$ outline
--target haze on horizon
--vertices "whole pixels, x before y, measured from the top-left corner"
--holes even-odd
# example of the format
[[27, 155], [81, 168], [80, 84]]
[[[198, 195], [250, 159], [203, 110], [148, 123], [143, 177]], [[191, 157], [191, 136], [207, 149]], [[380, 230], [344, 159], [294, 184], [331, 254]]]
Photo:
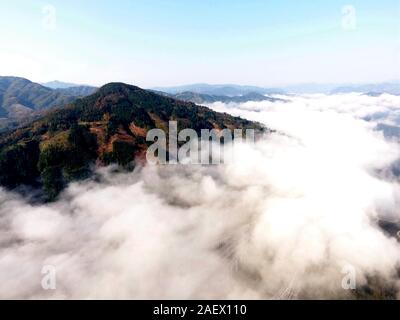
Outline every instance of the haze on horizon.
[[241, 1], [194, 1], [170, 0], [131, 1], [125, 0], [114, 2], [89, 0], [79, 4], [57, 0], [42, 1], [38, 0], [17, 0], [12, 2], [1, 2], [0, 8], [0, 75], [21, 76], [37, 82], [45, 82], [55, 80], [99, 86], [107, 82], [118, 81], [130, 83], [143, 87], [170, 86], [194, 83], [232, 83], [270, 87], [304, 83], [370, 83], [400, 79], [400, 2], [396, 0], [384, 0], [377, 2], [372, 0], [334, 1], [308, 0], [297, 3], [288, 0], [267, 2], [259, 0]]

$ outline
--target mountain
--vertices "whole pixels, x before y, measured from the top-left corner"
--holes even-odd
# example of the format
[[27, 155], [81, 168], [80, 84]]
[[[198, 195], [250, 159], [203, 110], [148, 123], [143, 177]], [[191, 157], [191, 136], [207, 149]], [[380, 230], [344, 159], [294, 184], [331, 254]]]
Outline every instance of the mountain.
[[24, 78], [14, 77], [0, 77], [0, 130], [16, 127], [22, 123], [30, 120], [40, 115], [43, 110], [65, 105], [73, 101], [78, 97], [82, 97], [94, 92], [97, 88], [89, 87], [73, 87], [65, 89], [52, 89], [30, 81]]
[[172, 97], [180, 100], [192, 102], [198, 104], [202, 104], [218, 102], [231, 103], [242, 103], [252, 101], [269, 101], [271, 102], [284, 101], [283, 99], [275, 98], [266, 96], [262, 94], [255, 92], [248, 93], [240, 96], [223, 96], [215, 95], [203, 94], [192, 92], [181, 92], [183, 93], [171, 94], [168, 95]]
[[190, 92], [197, 94], [201, 94], [213, 96], [224, 96], [233, 97], [246, 95], [252, 93], [256, 93], [264, 95], [275, 94], [314, 94], [318, 93], [331, 94], [357, 92], [373, 95], [385, 93], [400, 95], [400, 81], [393, 81], [374, 84], [353, 85], [349, 84], [317, 83], [308, 83], [293, 85], [283, 86], [280, 88], [266, 88], [254, 86], [250, 86], [229, 84], [214, 85], [206, 84], [195, 84], [171, 87], [157, 87], [152, 90], [168, 93], [172, 95], [183, 94]]
[[11, 106], [18, 105], [34, 110], [38, 110], [55, 106], [70, 102], [75, 98], [64, 94], [64, 93], [55, 91], [51, 89], [23, 78], [13, 77], [0, 77], [0, 108], [2, 108], [3, 115], [7, 113]]
[[92, 94], [98, 89], [97, 87], [87, 86], [74, 86], [74, 87], [55, 89], [55, 91], [62, 93], [66, 95], [77, 97], [84, 97]]
[[345, 93], [357, 92], [361, 92], [367, 94], [371, 96], [378, 95], [382, 93], [386, 93], [394, 95], [400, 95], [400, 82], [384, 82], [386, 83], [368, 84], [362, 85], [344, 86], [336, 88], [330, 92], [332, 94]]
[[73, 101], [75, 97], [66, 94], [62, 92], [57, 92], [51, 89], [23, 78], [13, 77], [0, 77], [0, 119], [0, 128], [8, 126], [22, 121], [31, 117], [38, 111], [50, 108], [57, 106], [61, 106]]
[[64, 82], [61, 82], [57, 80], [41, 84], [48, 88], [50, 88], [67, 95], [78, 97], [81, 97], [89, 95], [94, 93], [98, 88], [96, 87], [86, 85], [82, 85]]
[[111, 83], [102, 87], [92, 95], [79, 99], [63, 108], [53, 110], [43, 117], [21, 128], [0, 135], [0, 184], [9, 188], [14, 188], [20, 185], [36, 185], [42, 187], [48, 199], [54, 199], [68, 182], [89, 176], [93, 164], [104, 164], [117, 163], [126, 168], [137, 157], [142, 158], [148, 146], [146, 135], [149, 129], [158, 128], [168, 132], [168, 120], [178, 121], [178, 129], [191, 128], [200, 133], [200, 129], [236, 129], [253, 128], [265, 131], [264, 127], [259, 124], [223, 113], [217, 113], [208, 108], [156, 94], [133, 86], [120, 83]]
[[76, 84], [71, 83], [63, 82], [56, 80], [54, 81], [47, 82], [45, 83], [41, 83], [41, 85], [42, 85], [49, 88], [54, 89], [64, 89], [79, 86], [81, 86]]
[[327, 84], [315, 83], [306, 83], [302, 84], [295, 84], [297, 85], [284, 86], [282, 89], [286, 92], [292, 94], [316, 94], [320, 93], [324, 94], [328, 94], [333, 90], [338, 87], [338, 84], [333, 84], [325, 83]]
[[282, 90], [273, 88], [269, 89], [255, 86], [249, 86], [229, 84], [214, 85], [206, 84], [193, 84], [189, 85], [170, 87], [159, 87], [153, 88], [153, 90], [165, 92], [171, 94], [176, 94], [186, 92], [191, 92], [201, 94], [213, 95], [226, 96], [239, 96], [251, 93], [268, 94], [280, 94], [284, 93]]
[[373, 84], [362, 84], [358, 85], [350, 84], [317, 83], [307, 83], [294, 85], [284, 86], [281, 89], [290, 94], [334, 94], [343, 93], [360, 92], [368, 95], [373, 96], [379, 95], [383, 93], [388, 93], [397, 95], [400, 94], [400, 81], [395, 81], [393, 82], [388, 82]]
[[45, 83], [40, 83], [44, 86], [53, 89], [65, 89], [73, 87], [78, 87], [82, 85], [71, 83], [63, 82], [56, 80], [54, 81], [47, 82]]

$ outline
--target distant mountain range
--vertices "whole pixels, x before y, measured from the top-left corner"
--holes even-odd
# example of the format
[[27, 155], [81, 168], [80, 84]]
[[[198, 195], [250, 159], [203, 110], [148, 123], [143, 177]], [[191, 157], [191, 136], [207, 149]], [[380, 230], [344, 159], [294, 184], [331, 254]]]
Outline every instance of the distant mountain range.
[[400, 95], [400, 81], [398, 82], [390, 82], [374, 84], [357, 85], [349, 86], [344, 86], [333, 89], [330, 93], [332, 94], [345, 93], [356, 92], [365, 93], [371, 95], [375, 95], [383, 93], [388, 93], [394, 95]]
[[[133, 86], [120, 83], [111, 83], [102, 87], [93, 94], [76, 100], [66, 106], [49, 111], [47, 115], [18, 129], [0, 135], [0, 185], [12, 188], [22, 185], [37, 185], [42, 187], [48, 199], [53, 199], [63, 188], [70, 181], [86, 177], [90, 174], [90, 165], [116, 163], [122, 166], [129, 166], [132, 160], [143, 157], [148, 145], [146, 137], [148, 129], [159, 128], [168, 133], [168, 120], [176, 120], [179, 128], [191, 128], [200, 134], [201, 129], [241, 129], [252, 128], [266, 131], [262, 125], [223, 113], [214, 112], [211, 109], [161, 95]], [[24, 81], [26, 85], [31, 86], [30, 82]]]
[[206, 104], [218, 102], [229, 103], [243, 103], [251, 101], [266, 101], [275, 102], [279, 101], [284, 102], [285, 100], [277, 98], [267, 96], [259, 93], [253, 92], [238, 96], [225, 96], [205, 94], [198, 93], [192, 92], [184, 92], [175, 94], [171, 94], [159, 91], [153, 91], [159, 94], [171, 97], [179, 100], [196, 103], [197, 104]]
[[316, 93], [333, 94], [341, 93], [358, 92], [368, 94], [376, 94], [387, 93], [396, 95], [400, 95], [400, 81], [392, 81], [394, 82], [389, 82], [373, 84], [356, 85], [348, 84], [344, 85], [336, 84], [328, 84], [308, 83], [295, 85], [285, 86], [278, 88], [266, 88], [254, 86], [247, 86], [228, 84], [215, 85], [205, 84], [196, 84], [171, 87], [161, 87], [153, 88], [153, 90], [159, 91], [174, 95], [189, 92], [214, 96], [226, 96], [231, 97], [240, 96], [252, 93], [256, 93], [264, 95], [275, 94], [312, 94]]
[[47, 87], [30, 81], [26, 79], [17, 77], [0, 77], [0, 129], [8, 127], [14, 127], [19, 125], [22, 121], [27, 121], [40, 114], [43, 110], [62, 106], [71, 102], [81, 97], [92, 94], [97, 88], [83, 86], [53, 89]]
[[74, 99], [67, 96], [60, 91], [55, 91], [51, 89], [23, 78], [13, 77], [0, 77], [0, 102], [1, 100], [0, 111], [1, 116], [6, 116], [12, 106], [18, 105], [31, 110], [38, 110], [51, 107], [69, 102]]
[[49, 82], [45, 83], [42, 83], [43, 86], [50, 88], [67, 95], [78, 97], [83, 97], [94, 93], [98, 88], [93, 86], [83, 85], [71, 83], [63, 82], [56, 80], [54, 81]]
[[42, 85], [49, 88], [54, 89], [65, 89], [67, 88], [81, 86], [76, 84], [71, 83], [63, 82], [56, 80], [54, 81], [47, 82], [45, 83], [41, 83], [41, 85]]
[[[24, 126], [0, 134], [0, 185], [12, 188], [24, 184], [40, 185], [49, 199], [55, 198], [68, 182], [87, 176], [91, 172], [89, 168], [93, 163], [102, 164], [117, 163], [122, 166], [128, 166], [135, 157], [142, 157], [148, 145], [145, 139], [148, 129], [159, 128], [168, 132], [168, 121], [172, 119], [177, 120], [180, 127], [191, 128], [198, 132], [202, 129], [245, 128], [255, 128], [263, 131], [268, 130], [259, 124], [208, 109], [197, 105], [219, 101], [240, 103], [250, 101], [285, 101], [265, 95], [282, 92], [277, 89], [266, 89], [249, 86], [221, 85], [195, 85], [176, 88], [167, 92], [156, 92], [121, 83], [112, 83], [104, 86], [99, 89], [87, 86], [66, 86], [71, 84], [63, 84], [61, 88], [52, 89], [23, 78], [13, 77], [0, 77], [0, 124], [11, 126]], [[335, 88], [330, 92], [337, 93], [357, 91], [365, 94], [374, 95], [384, 92], [399, 94], [397, 82], [382, 84]], [[399, 134], [399, 129], [394, 126], [381, 126], [376, 129], [384, 131], [385, 135], [396, 138]], [[174, 92], [182, 89], [190, 89], [195, 91]]]
[[[35, 83], [23, 78], [15, 77], [0, 77], [0, 131], [17, 127], [44, 114], [45, 110], [63, 106], [74, 101], [78, 98], [87, 96], [93, 94], [99, 88], [88, 86], [80, 85], [58, 81], [54, 81], [41, 84]], [[251, 86], [225, 85], [214, 85], [203, 84], [199, 85], [191, 85], [168, 90], [172, 92], [178, 91], [184, 88], [195, 90], [175, 93], [157, 91], [153, 91], [159, 94], [184, 101], [200, 104], [212, 103], [218, 101], [227, 103], [232, 102], [240, 103], [250, 101], [277, 101], [280, 99], [264, 96], [268, 93], [282, 93], [282, 91], [275, 89], [267, 89]], [[210, 93], [202, 93], [200, 92], [212, 92]]]
[[254, 86], [249, 86], [229, 84], [214, 85], [206, 84], [193, 84], [189, 85], [170, 87], [159, 87], [153, 88], [153, 90], [160, 91], [171, 94], [176, 94], [186, 92], [191, 92], [201, 94], [220, 96], [227, 96], [231, 97], [235, 96], [239, 96], [251, 93], [268, 94], [281, 94], [285, 92], [281, 89], [271, 88], [265, 88]]
[[72, 83], [64, 82], [56, 80], [52, 81], [44, 83], [39, 83], [42, 85], [49, 88], [54, 89], [65, 89], [75, 87], [90, 87], [94, 88], [91, 86], [85, 85]]
[[[330, 94], [357, 92], [372, 96], [376, 96], [385, 93], [400, 95], [400, 81], [374, 84], [338, 86], [333, 84], [307, 84], [285, 87], [281, 89], [229, 84], [213, 85], [207, 84], [197, 84], [174, 87], [162, 87], [151, 90], [156, 93], [173, 98], [198, 104], [206, 104], [220, 101], [226, 103], [234, 102], [239, 103], [251, 101], [269, 101], [274, 102], [283, 100], [268, 95], [275, 94], [325, 93]], [[47, 82], [42, 85], [20, 77], [0, 77], [0, 132], [10, 128], [15, 128], [39, 116], [48, 109], [65, 105], [74, 101], [78, 98], [93, 94], [98, 88], [90, 86], [80, 85], [58, 81]]]
[[303, 84], [294, 85], [286, 86], [282, 87], [282, 91], [283, 90], [289, 94], [315, 94], [317, 93], [328, 94], [333, 90], [338, 87], [338, 84], [328, 84], [309, 83], [305, 83]]
[[66, 95], [77, 97], [83, 97], [94, 93], [94, 92], [99, 89], [97, 87], [85, 86], [73, 86], [75, 87], [64, 88], [54, 89], [55, 91], [60, 92]]

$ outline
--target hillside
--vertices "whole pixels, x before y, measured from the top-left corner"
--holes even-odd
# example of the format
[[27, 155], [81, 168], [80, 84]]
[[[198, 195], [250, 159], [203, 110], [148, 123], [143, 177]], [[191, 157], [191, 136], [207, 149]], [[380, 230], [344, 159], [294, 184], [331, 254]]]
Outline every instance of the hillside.
[[49, 108], [70, 102], [75, 98], [66, 95], [61, 92], [58, 92], [23, 78], [13, 77], [0, 77], [0, 108], [3, 116], [7, 114], [12, 106], [19, 105], [32, 110], [39, 110], [45, 108]]
[[114, 162], [127, 168], [136, 157], [143, 157], [148, 145], [146, 141], [146, 134], [149, 129], [158, 128], [168, 132], [168, 120], [178, 121], [178, 129], [191, 128], [198, 132], [202, 129], [247, 128], [264, 129], [261, 125], [239, 118], [213, 111], [205, 107], [163, 96], [133, 86], [120, 83], [112, 83], [104, 86], [91, 96], [79, 99], [63, 108], [54, 110], [42, 118], [22, 128], [0, 135], [0, 184], [9, 188], [14, 188], [22, 184], [42, 186], [49, 199], [54, 199], [68, 182], [87, 177], [90, 173], [91, 164], [106, 165]]
[[23, 78], [15, 77], [0, 77], [0, 129], [16, 127], [22, 123], [30, 120], [36, 116], [40, 115], [42, 110], [63, 106], [74, 101], [78, 97], [85, 96], [94, 92], [96, 88], [90, 87], [80, 87], [54, 90]]

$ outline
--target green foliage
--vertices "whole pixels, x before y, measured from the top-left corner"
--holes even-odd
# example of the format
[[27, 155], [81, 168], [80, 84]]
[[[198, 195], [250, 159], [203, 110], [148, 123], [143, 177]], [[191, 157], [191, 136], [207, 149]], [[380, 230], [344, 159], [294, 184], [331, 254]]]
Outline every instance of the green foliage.
[[54, 132], [62, 130], [67, 130], [72, 126], [77, 123], [78, 118], [79, 116], [76, 109], [72, 108], [65, 108], [61, 109], [56, 111], [58, 112], [55, 112], [51, 113], [48, 119], [48, 123], [49, 129], [50, 132]]
[[38, 165], [45, 191], [49, 198], [52, 199], [60, 192], [65, 184], [70, 181], [86, 178], [90, 173], [90, 164], [93, 163], [97, 156], [97, 144], [95, 136], [91, 134], [87, 127], [77, 125], [73, 125], [68, 134], [66, 143], [59, 143], [59, 139], [56, 143], [49, 143], [43, 148], [40, 154]]
[[[177, 100], [150, 92], [137, 87], [119, 83], [112, 83], [104, 86], [90, 96], [82, 98], [63, 108], [55, 110], [22, 128], [6, 133], [0, 134], [0, 184], [12, 188], [24, 183], [34, 183], [39, 178], [49, 199], [54, 199], [68, 182], [87, 177], [90, 173], [90, 167], [98, 158], [98, 150], [107, 150], [113, 136], [113, 147], [111, 152], [100, 154], [105, 164], [118, 163], [122, 168], [131, 169], [135, 155], [149, 144], [144, 137], [147, 130], [154, 128], [168, 129], [168, 120], [178, 120], [178, 130], [189, 128], [196, 130], [200, 134], [200, 129], [227, 128], [261, 128], [258, 124], [222, 113], [217, 113], [205, 107], [197, 106], [193, 103]], [[18, 92], [18, 101], [29, 103], [31, 97], [28, 92]], [[1, 93], [11, 86], [0, 81], [0, 105], [2, 97]], [[132, 132], [129, 126], [133, 123], [144, 130]], [[18, 86], [23, 83], [30, 85], [29, 81], [18, 82]], [[120, 134], [119, 127], [125, 130]], [[92, 134], [90, 129], [98, 135]], [[126, 138], [125, 133], [131, 136]]]
[[34, 110], [39, 110], [48, 108], [59, 107], [71, 102], [76, 98], [71, 95], [56, 91], [25, 79], [16, 77], [0, 77], [0, 98], [1, 106], [5, 108], [9, 107], [14, 104], [20, 104], [25, 106]]
[[115, 162], [122, 166], [126, 168], [130, 168], [134, 159], [134, 157], [136, 150], [136, 146], [131, 143], [123, 141], [115, 141], [113, 144], [113, 150], [111, 153], [107, 153], [103, 155], [103, 161], [108, 164]]
[[87, 126], [79, 125], [72, 125], [68, 138], [69, 143], [73, 146], [75, 150], [81, 153], [81, 157], [85, 159], [91, 159], [97, 156], [97, 144], [96, 135], [92, 134]]
[[32, 141], [22, 142], [6, 148], [0, 153], [0, 184], [8, 187], [13, 188], [21, 184], [34, 184], [39, 175], [36, 165], [39, 157], [39, 145], [37, 141], [31, 140]]
[[43, 185], [43, 189], [49, 201], [50, 200], [54, 200], [63, 189], [65, 186], [65, 180], [63, 176], [61, 166], [53, 166], [49, 167], [45, 167], [41, 172], [41, 177]]
[[115, 141], [113, 144], [113, 153], [116, 160], [120, 165], [125, 166], [127, 165], [134, 160], [135, 146], [132, 144], [122, 141]]
[[132, 105], [129, 100], [125, 99], [121, 99], [119, 102], [109, 108], [110, 114], [109, 112], [110, 117], [107, 126], [107, 134], [109, 138], [114, 134], [118, 132], [118, 128], [120, 127], [124, 128], [126, 132], [130, 133], [129, 126], [133, 121], [137, 126], [144, 128], [154, 128], [155, 125], [154, 122], [143, 108]]

